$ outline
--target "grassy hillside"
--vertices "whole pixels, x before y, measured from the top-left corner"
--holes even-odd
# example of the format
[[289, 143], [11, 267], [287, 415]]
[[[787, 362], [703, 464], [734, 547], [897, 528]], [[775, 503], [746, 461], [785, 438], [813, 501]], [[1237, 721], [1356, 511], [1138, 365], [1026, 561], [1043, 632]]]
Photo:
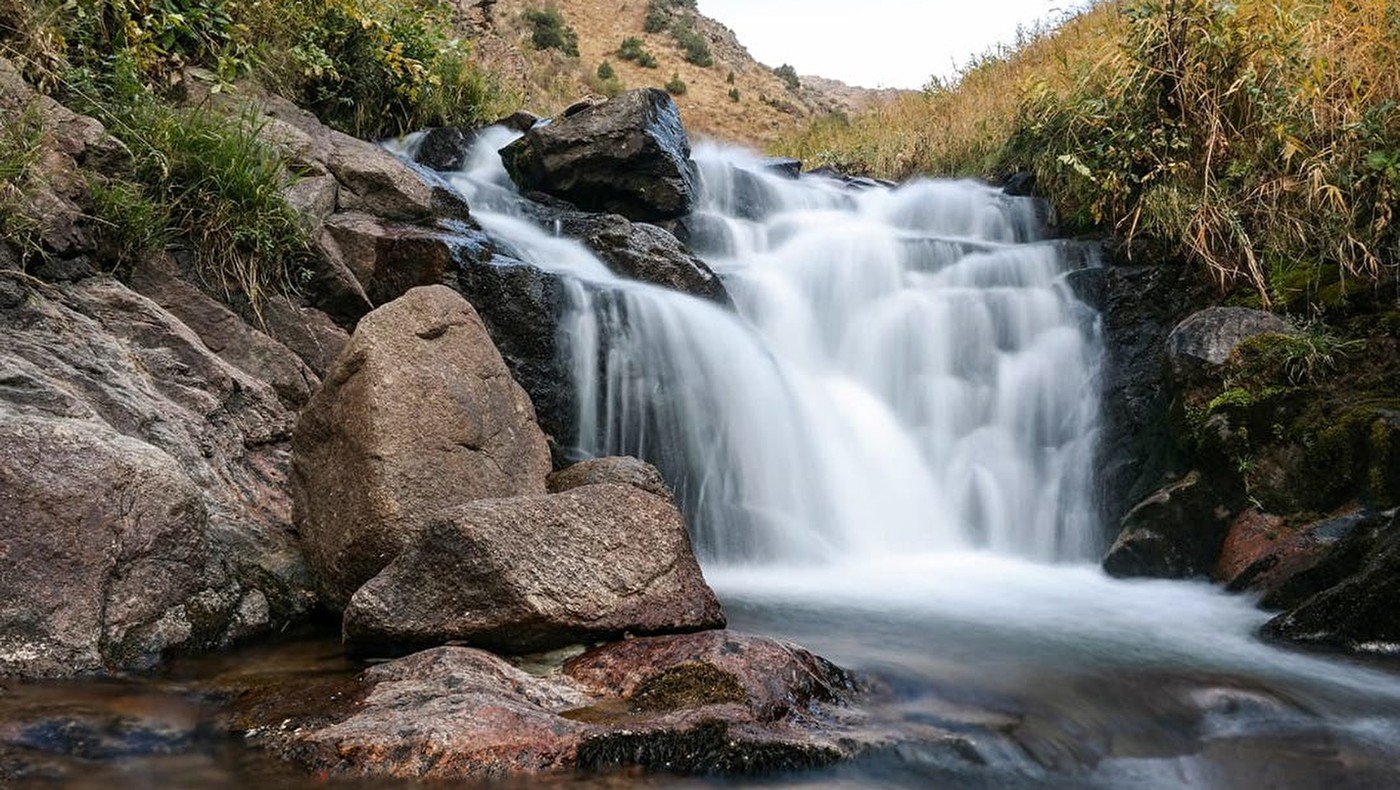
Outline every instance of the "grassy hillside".
[[[554, 113], [586, 94], [606, 94], [637, 87], [685, 87], [674, 95], [687, 127], [694, 133], [737, 142], [765, 144], [819, 116], [864, 108], [867, 97], [879, 95], [824, 80], [804, 80], [791, 73], [785, 77], [755, 60], [728, 29], [698, 13], [693, 0], [500, 0], [475, 14], [472, 39], [483, 62], [523, 97], [524, 107], [540, 113]], [[609, 79], [599, 77], [599, 68], [614, 75]], [[560, 36], [553, 33], [554, 26], [564, 29]]]
[[830, 116], [780, 140], [774, 151], [891, 177], [923, 173], [999, 178], [1017, 170], [1034, 172], [1041, 191], [1056, 204], [1067, 232], [1114, 232], [1136, 249], [1188, 259], [1225, 286], [1246, 286], [1263, 305], [1336, 301], [1353, 285], [1393, 276], [1400, 254], [1395, 212], [1400, 194], [1400, 5], [1392, 0], [1241, 0], [1233, 4], [1188, 0], [1126, 0], [1100, 4], [1058, 27], [1028, 34], [1015, 46], [970, 63], [959, 79], [850, 118]]

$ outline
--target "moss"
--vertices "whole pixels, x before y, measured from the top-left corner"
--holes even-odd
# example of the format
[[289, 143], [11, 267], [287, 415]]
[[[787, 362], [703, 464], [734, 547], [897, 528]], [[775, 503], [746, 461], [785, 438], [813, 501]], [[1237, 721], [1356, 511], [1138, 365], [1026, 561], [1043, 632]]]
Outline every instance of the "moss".
[[635, 708], [646, 711], [670, 711], [694, 708], [706, 705], [733, 702], [744, 702], [748, 695], [737, 677], [706, 662], [686, 662], [667, 669], [641, 683], [629, 699]]

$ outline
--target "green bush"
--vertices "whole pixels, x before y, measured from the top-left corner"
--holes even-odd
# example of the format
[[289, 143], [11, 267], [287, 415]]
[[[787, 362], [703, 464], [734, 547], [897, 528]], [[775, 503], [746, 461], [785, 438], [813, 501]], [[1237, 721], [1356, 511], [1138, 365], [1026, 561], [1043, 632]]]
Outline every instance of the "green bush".
[[667, 81], [664, 87], [667, 92], [674, 96], [680, 96], [685, 94], [688, 88], [687, 84], [683, 81], [678, 73], [675, 73], [670, 80]]
[[682, 50], [684, 59], [688, 62], [704, 68], [712, 66], [714, 62], [707, 40], [691, 26], [688, 20], [684, 22], [679, 20], [672, 26], [672, 34], [677, 44]]
[[799, 76], [794, 67], [789, 64], [784, 64], [774, 69], [773, 73], [783, 81], [791, 91], [799, 89], [801, 84]]
[[151, 197], [143, 184], [119, 178], [105, 178], [90, 176], [88, 182], [93, 204], [93, 217], [97, 225], [99, 249], [102, 260], [118, 263], [134, 261], [164, 248], [171, 240], [171, 225], [170, 206]]
[[603, 61], [598, 67], [596, 73], [597, 78], [601, 80], [609, 80], [614, 79], [618, 76], [609, 61]]
[[638, 37], [629, 37], [622, 42], [617, 52], [617, 56], [623, 60], [634, 62], [638, 65], [645, 68], [658, 68], [658, 62], [653, 54], [644, 48], [643, 42]]
[[594, 75], [590, 75], [586, 80], [589, 87], [592, 91], [611, 98], [615, 97], [625, 91], [625, 86], [609, 62], [605, 61], [598, 68]]
[[728, 96], [731, 102], [738, 103], [741, 99], [740, 91], [736, 88], [731, 88], [728, 93]]
[[579, 57], [577, 34], [566, 22], [562, 14], [556, 6], [551, 5], [541, 9], [528, 10], [523, 16], [532, 28], [531, 40], [535, 48], [542, 50], [552, 49], [560, 51], [572, 57]]

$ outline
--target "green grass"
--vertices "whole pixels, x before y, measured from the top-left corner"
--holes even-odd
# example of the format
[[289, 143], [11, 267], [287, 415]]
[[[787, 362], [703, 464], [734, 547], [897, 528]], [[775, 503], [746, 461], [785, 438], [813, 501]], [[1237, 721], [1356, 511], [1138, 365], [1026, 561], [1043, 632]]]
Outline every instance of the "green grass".
[[36, 108], [32, 106], [23, 109], [15, 118], [7, 118], [0, 132], [0, 235], [23, 257], [38, 251], [40, 225], [38, 219], [31, 211], [29, 198], [35, 187], [35, 167], [41, 154], [43, 135]]

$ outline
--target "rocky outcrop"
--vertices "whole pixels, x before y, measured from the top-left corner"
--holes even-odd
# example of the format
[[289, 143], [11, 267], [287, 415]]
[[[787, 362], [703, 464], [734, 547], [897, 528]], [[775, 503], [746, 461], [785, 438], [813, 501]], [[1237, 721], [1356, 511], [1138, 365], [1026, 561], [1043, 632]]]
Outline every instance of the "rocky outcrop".
[[582, 210], [620, 214], [632, 220], [653, 221], [672, 219], [689, 213], [695, 201], [697, 178], [688, 140], [673, 99], [660, 89], [634, 90], [546, 125], [537, 126], [500, 152], [507, 169], [522, 192], [538, 191], [568, 201]]
[[1137, 505], [1124, 517], [1122, 531], [1106, 556], [1103, 565], [1110, 574], [1119, 577], [1146, 576], [1162, 578], [1186, 578], [1208, 574], [1215, 564], [1235, 509], [1224, 497], [1230, 496], [1217, 491], [1199, 472], [1193, 471], [1182, 479], [1164, 487]]
[[1218, 370], [1229, 360], [1232, 353], [1246, 340], [1259, 335], [1290, 332], [1292, 327], [1281, 318], [1269, 312], [1236, 307], [1211, 307], [1192, 314], [1172, 330], [1165, 343], [1165, 354], [1172, 379], [1180, 386], [1189, 386]]
[[[1400, 621], [1394, 614], [1400, 610], [1400, 518], [1395, 510], [1365, 520], [1349, 531], [1325, 557], [1293, 576], [1271, 597], [1274, 603], [1284, 603], [1289, 598], [1303, 600], [1265, 625], [1264, 634], [1294, 642], [1359, 652], [1394, 656], [1400, 653]], [[1302, 598], [1312, 590], [1318, 590], [1315, 594]]]
[[485, 652], [463, 647], [438, 648], [369, 669], [362, 677], [362, 701], [329, 721], [303, 709], [290, 718], [251, 728], [254, 742], [318, 771], [373, 777], [448, 779], [523, 776], [577, 769], [634, 766], [684, 773], [760, 773], [825, 765], [862, 752], [880, 738], [862, 730], [862, 714], [846, 706], [858, 691], [850, 674], [800, 648], [774, 640], [722, 632], [638, 639], [607, 646], [569, 661], [560, 673], [532, 676]]
[[720, 278], [701, 260], [690, 252], [669, 232], [654, 225], [630, 222], [618, 215], [593, 215], [571, 212], [561, 218], [560, 227], [563, 233], [582, 241], [595, 252], [614, 273], [626, 278], [640, 281], [725, 304], [731, 301]]
[[457, 642], [505, 653], [529, 653], [634, 634], [670, 633], [722, 627], [725, 619], [696, 562], [679, 512], [671, 501], [631, 486], [611, 484], [579, 487], [560, 494], [488, 500], [437, 513], [411, 546], [355, 592], [345, 610], [344, 632], [347, 643], [362, 650], [393, 651], [408, 647]]
[[302, 543], [329, 605], [342, 607], [353, 592], [393, 560], [430, 518], [448, 508], [478, 499], [542, 493], [552, 464], [528, 397], [515, 383], [475, 311], [462, 297], [444, 286], [416, 288], [362, 320], [321, 389], [303, 412], [294, 437], [292, 491]]
[[551, 474], [547, 482], [550, 493], [559, 493], [584, 486], [605, 484], [630, 485], [664, 499], [670, 499], [673, 493], [659, 471], [649, 463], [632, 457], [608, 457], [583, 461]]
[[5, 298], [0, 309], [0, 450], [3, 548], [0, 552], [0, 646], [5, 672], [49, 675], [146, 665], [168, 649], [212, 646], [299, 618], [314, 602], [309, 576], [291, 537], [290, 504], [285, 491], [288, 440], [294, 419], [268, 385], [214, 355], [190, 329], [158, 305], [113, 280], [91, 279], [75, 285], [49, 286], [15, 272], [0, 272]]

